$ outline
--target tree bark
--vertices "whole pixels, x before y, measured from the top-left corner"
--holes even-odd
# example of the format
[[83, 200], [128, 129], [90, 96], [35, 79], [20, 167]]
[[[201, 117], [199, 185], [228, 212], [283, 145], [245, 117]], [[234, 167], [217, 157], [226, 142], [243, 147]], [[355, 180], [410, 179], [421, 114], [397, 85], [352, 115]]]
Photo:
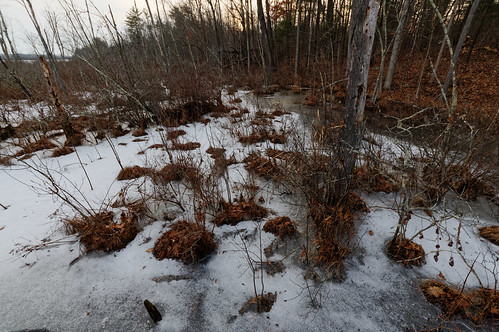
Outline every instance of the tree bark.
[[266, 76], [269, 75], [272, 67], [272, 56], [270, 52], [270, 42], [268, 34], [264, 11], [263, 8], [262, 0], [257, 0], [257, 14], [259, 22], [262, 39], [264, 54], [265, 61], [267, 62], [264, 68], [265, 68]]
[[399, 54], [405, 22], [410, 3], [410, 0], [404, 0], [403, 5], [401, 12], [400, 19], [397, 29], [395, 33], [394, 42], [387, 72], [387, 76], [385, 80], [384, 89], [389, 90], [391, 87]]
[[345, 103], [346, 113], [341, 139], [340, 161], [337, 180], [334, 193], [328, 192], [328, 202], [331, 203], [341, 198], [346, 192], [353, 172], [362, 138], [364, 126], [364, 109], [366, 100], [367, 82], [368, 75], [377, 19], [380, 6], [379, 0], [358, 0], [353, 2], [350, 24], [349, 38], [350, 42], [349, 48], [351, 57], [348, 61], [347, 75], [348, 79], [347, 94]]
[[452, 79], [455, 74], [455, 70], [457, 65], [457, 62], [463, 46], [465, 40], [472, 23], [474, 15], [479, 4], [480, 0], [474, 0], [472, 4], [471, 3], [471, 8], [462, 31], [457, 45], [454, 51], [451, 64], [445, 82], [443, 86], [443, 94], [446, 94], [450, 85]]

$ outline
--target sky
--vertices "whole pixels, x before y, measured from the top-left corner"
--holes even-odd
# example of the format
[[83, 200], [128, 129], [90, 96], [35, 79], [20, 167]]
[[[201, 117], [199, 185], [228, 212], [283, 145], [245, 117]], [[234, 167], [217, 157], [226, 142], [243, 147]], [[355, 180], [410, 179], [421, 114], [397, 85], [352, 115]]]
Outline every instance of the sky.
[[[3, 15], [9, 30], [9, 33], [14, 42], [19, 53], [33, 53], [33, 49], [29, 42], [29, 35], [38, 42], [38, 38], [35, 30], [24, 7], [20, 4], [20, 0], [0, 0], [0, 10]], [[101, 12], [106, 14], [109, 12], [108, 5], [110, 5], [113, 11], [113, 14], [117, 22], [123, 22], [127, 12], [134, 4], [134, 0], [93, 0], [94, 4]], [[31, 0], [36, 15], [42, 28], [47, 26], [44, 15], [47, 9], [61, 14], [62, 10], [58, 0]], [[84, 7], [85, 0], [72, 0], [77, 7]], [[145, 8], [145, 0], [135, 0], [139, 9]]]

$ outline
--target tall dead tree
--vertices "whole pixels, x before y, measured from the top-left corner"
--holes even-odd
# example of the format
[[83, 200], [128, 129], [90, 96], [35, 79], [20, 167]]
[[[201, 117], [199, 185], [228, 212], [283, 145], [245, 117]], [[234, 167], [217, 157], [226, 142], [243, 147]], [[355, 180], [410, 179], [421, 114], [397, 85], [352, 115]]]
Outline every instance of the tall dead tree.
[[338, 178], [334, 186], [335, 188], [334, 192], [327, 191], [327, 200], [330, 204], [341, 198], [345, 193], [348, 187], [353, 172], [362, 138], [364, 127], [364, 109], [366, 100], [367, 82], [378, 14], [380, 6], [380, 0], [357, 0], [352, 3], [352, 9], [350, 22], [349, 41], [350, 41], [347, 74], [348, 81], [345, 108], [346, 113], [341, 138], [341, 147], [339, 155], [340, 161], [338, 168]]
[[49, 88], [50, 96], [54, 104], [57, 114], [58, 119], [62, 126], [66, 139], [65, 146], [76, 146], [80, 145], [83, 138], [83, 135], [73, 128], [70, 115], [64, 108], [59, 98], [56, 87], [52, 79], [51, 72], [48, 64], [43, 55], [39, 57], [39, 58], [44, 76], [47, 82]]
[[60, 76], [56, 63], [55, 58], [49, 47], [36, 17], [36, 15], [30, 0], [21, 0], [21, 3], [25, 8], [36, 30], [50, 63], [50, 65], [55, 74], [57, 80], [61, 88], [65, 92], [67, 92], [65, 85]]

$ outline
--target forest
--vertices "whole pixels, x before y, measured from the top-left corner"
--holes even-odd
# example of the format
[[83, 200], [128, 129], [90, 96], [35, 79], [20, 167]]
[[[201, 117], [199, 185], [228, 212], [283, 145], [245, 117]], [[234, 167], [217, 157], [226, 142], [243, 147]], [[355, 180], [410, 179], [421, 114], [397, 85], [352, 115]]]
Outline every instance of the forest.
[[[499, 0], [136, 0], [120, 22], [111, 4], [106, 9], [90, 0], [59, 0], [49, 9], [32, 0], [16, 0], [15, 5], [28, 17], [33, 32], [21, 40], [0, 7], [0, 271], [0, 330], [13, 331], [121, 330], [200, 331], [497, 331], [499, 317]], [[17, 52], [21, 43], [28, 43], [32, 54]]]

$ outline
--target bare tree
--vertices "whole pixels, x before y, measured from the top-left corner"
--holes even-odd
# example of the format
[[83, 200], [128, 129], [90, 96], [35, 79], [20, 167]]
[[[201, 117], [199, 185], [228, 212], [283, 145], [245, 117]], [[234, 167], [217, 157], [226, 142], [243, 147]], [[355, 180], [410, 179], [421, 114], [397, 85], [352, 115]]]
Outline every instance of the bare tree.
[[445, 81], [443, 85], [443, 93], [446, 94], [450, 85], [452, 79], [455, 74], [455, 70], [459, 56], [461, 52], [463, 45], [472, 23], [476, 10], [478, 7], [480, 0], [473, 0], [469, 13], [464, 26], [462, 30], [457, 44], [453, 54], [450, 67]]
[[399, 21], [397, 29], [395, 33], [392, 51], [385, 81], [384, 89], [389, 90], [391, 87], [400, 50], [401, 46], [402, 37], [405, 23], [409, 7], [411, 0], [403, 0], [403, 4], [401, 9]]
[[353, 2], [350, 22], [349, 41], [350, 58], [348, 60], [347, 74], [348, 80], [346, 102], [345, 100], [346, 117], [344, 122], [345, 126], [342, 132], [342, 140], [341, 144], [339, 173], [334, 192], [327, 191], [327, 195], [330, 195], [327, 200], [332, 202], [342, 196], [347, 188], [357, 159], [358, 151], [362, 138], [364, 126], [364, 110], [366, 99], [368, 73], [370, 66], [370, 61], [380, 3], [379, 0], [359, 0]]

